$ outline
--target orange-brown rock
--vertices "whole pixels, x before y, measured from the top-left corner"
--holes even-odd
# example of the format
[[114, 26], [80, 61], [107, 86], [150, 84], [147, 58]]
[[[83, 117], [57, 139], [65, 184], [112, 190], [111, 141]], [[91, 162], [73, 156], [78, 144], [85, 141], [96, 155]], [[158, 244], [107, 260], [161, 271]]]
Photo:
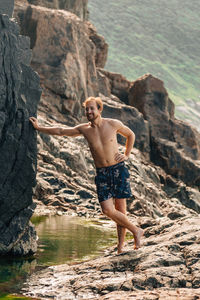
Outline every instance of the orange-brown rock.
[[193, 128], [185, 122], [178, 120], [174, 117], [174, 104], [170, 99], [162, 81], [149, 74], [147, 74], [133, 82], [129, 92], [129, 104], [135, 107], [143, 114], [144, 118], [148, 121], [150, 129], [150, 134], [151, 158], [153, 162], [163, 167], [167, 172], [191, 185], [200, 186], [200, 135], [197, 130]]
[[82, 19], [86, 20], [88, 17], [88, 12], [87, 8], [88, 0], [72, 0], [74, 1], [68, 0], [27, 0], [29, 4], [41, 6], [54, 9], [60, 9], [69, 11], [75, 14], [81, 18]]
[[15, 6], [18, 5], [28, 5], [28, 3], [29, 5], [28, 0], [15, 0]]
[[[101, 96], [104, 101], [104, 107], [102, 115], [103, 117], [116, 119], [116, 118], [120, 120], [134, 132], [136, 137], [135, 146], [135, 147], [141, 151], [146, 158], [149, 158], [150, 149], [149, 144], [149, 130], [148, 123], [145, 119], [144, 121], [143, 115], [135, 108], [130, 106], [125, 105], [123, 102], [120, 102], [114, 101], [107, 97], [105, 97]], [[118, 138], [120, 143], [122, 143], [124, 139], [120, 136]]]
[[24, 13], [24, 15], [21, 19], [21, 30], [24, 35], [28, 35], [31, 40], [31, 46], [33, 50], [32, 65], [38, 72], [42, 81], [45, 86], [56, 94], [61, 96], [65, 101], [70, 103], [71, 111], [76, 110], [79, 114], [81, 110], [81, 102], [90, 95], [98, 96], [98, 85], [95, 62], [96, 54], [96, 47], [87, 34], [88, 31], [87, 24], [82, 21], [75, 15], [67, 11], [55, 10], [37, 6], [29, 6]]
[[96, 65], [100, 66], [104, 66], [107, 56], [107, 45], [102, 37], [97, 35], [94, 27], [88, 22], [84, 22], [79, 18], [70, 12], [45, 8], [46, 7], [32, 6], [26, 7], [22, 6], [18, 6], [15, 11], [15, 15], [19, 20], [21, 28], [21, 33], [30, 37], [31, 41], [31, 48], [33, 49], [32, 62], [32, 66], [39, 73], [43, 86], [56, 94], [56, 98], [61, 97], [60, 102], [53, 105], [62, 106], [63, 113], [69, 112], [79, 118], [81, 115], [81, 103], [89, 96], [97, 96], [99, 92], [98, 79], [96, 69]]
[[96, 67], [103, 68], [104, 68], [105, 65], [107, 60], [108, 49], [108, 45], [105, 41], [104, 37], [98, 34], [97, 33], [96, 28], [89, 22], [87, 22], [88, 34], [90, 38], [95, 45], [96, 46], [96, 50], [95, 61]]
[[98, 68], [98, 73], [99, 83], [100, 87], [99, 88], [101, 93], [109, 97], [110, 97], [112, 93], [114, 95], [117, 97], [122, 101], [127, 104], [129, 104], [128, 96], [131, 85], [131, 82], [128, 80], [122, 75], [118, 73], [116, 73], [110, 72], [101, 68]]

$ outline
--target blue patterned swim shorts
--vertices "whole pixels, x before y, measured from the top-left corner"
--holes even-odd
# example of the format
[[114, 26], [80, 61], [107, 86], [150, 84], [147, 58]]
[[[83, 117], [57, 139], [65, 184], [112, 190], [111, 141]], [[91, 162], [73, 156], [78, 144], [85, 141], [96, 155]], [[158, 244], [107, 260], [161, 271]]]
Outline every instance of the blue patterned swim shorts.
[[114, 165], [108, 167], [96, 168], [96, 172], [97, 174], [95, 178], [95, 181], [97, 189], [97, 193], [99, 201], [100, 202], [107, 200], [110, 198], [117, 198], [119, 199], [128, 198], [132, 196], [130, 185], [130, 181], [129, 177], [130, 177], [127, 167], [126, 167], [124, 162], [121, 162]]

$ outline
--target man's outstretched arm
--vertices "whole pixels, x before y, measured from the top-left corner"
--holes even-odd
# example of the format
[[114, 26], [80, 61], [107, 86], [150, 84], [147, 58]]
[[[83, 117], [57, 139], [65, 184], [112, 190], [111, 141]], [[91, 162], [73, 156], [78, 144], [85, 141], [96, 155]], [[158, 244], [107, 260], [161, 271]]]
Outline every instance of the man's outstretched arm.
[[37, 118], [31, 117], [29, 119], [35, 129], [43, 133], [51, 135], [65, 136], [69, 136], [74, 137], [81, 135], [81, 132], [79, 130], [79, 126], [81, 125], [74, 127], [67, 128], [59, 127], [47, 127], [39, 126]]

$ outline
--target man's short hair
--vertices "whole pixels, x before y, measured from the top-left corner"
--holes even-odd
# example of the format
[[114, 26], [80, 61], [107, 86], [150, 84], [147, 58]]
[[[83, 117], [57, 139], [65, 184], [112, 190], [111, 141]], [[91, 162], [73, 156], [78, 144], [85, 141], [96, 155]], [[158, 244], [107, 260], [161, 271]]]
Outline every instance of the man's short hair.
[[103, 110], [103, 103], [101, 98], [99, 97], [90, 97], [88, 98], [84, 101], [82, 105], [84, 106], [82, 107], [86, 107], [87, 103], [91, 101], [94, 101], [96, 103], [98, 110], [102, 110], [101, 111]]

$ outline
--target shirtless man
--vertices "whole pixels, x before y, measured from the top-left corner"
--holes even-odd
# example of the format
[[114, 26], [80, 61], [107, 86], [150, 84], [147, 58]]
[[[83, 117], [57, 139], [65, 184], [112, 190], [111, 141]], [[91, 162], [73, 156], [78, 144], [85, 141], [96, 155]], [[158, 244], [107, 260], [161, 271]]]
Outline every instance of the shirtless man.
[[[83, 135], [87, 141], [93, 157], [96, 168], [96, 174], [95, 181], [97, 189], [98, 198], [101, 206], [102, 212], [111, 219], [116, 222], [118, 237], [118, 253], [121, 253], [125, 240], [126, 228], [134, 235], [134, 249], [138, 249], [140, 246], [140, 241], [144, 231], [132, 224], [128, 219], [126, 215], [126, 198], [130, 198], [131, 194], [129, 178], [129, 174], [124, 162], [130, 155], [135, 139], [134, 133], [120, 121], [115, 119], [102, 118], [101, 115], [103, 108], [103, 104], [101, 98], [89, 97], [83, 104], [86, 116], [89, 122], [69, 128], [57, 127], [40, 127], [36, 118], [31, 117], [30, 120], [34, 128], [39, 131], [47, 134], [54, 135], [75, 137], [78, 136]], [[126, 145], [124, 154], [120, 153], [118, 149], [117, 136], [117, 132], [126, 138]]]

